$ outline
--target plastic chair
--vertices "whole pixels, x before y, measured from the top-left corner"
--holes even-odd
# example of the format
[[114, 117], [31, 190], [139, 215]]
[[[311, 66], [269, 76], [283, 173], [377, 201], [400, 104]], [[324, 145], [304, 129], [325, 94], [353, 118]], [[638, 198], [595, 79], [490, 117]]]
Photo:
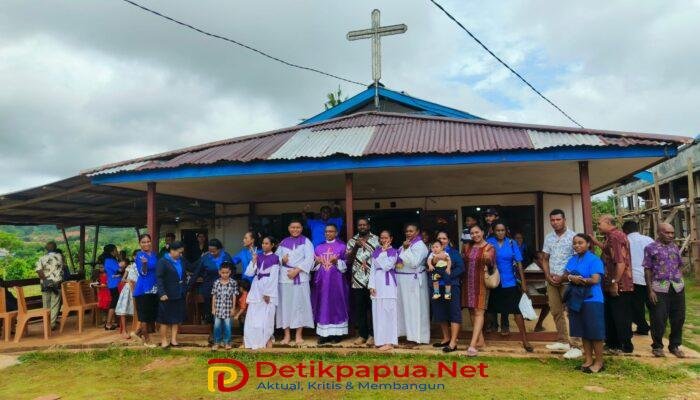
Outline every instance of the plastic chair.
[[76, 311], [78, 316], [78, 332], [82, 334], [82, 330], [85, 312], [91, 309], [90, 307], [85, 305], [82, 300], [82, 291], [79, 282], [75, 281], [67, 281], [62, 283], [62, 302], [61, 315], [60, 328], [59, 332], [62, 333], [66, 322], [70, 313]]
[[9, 343], [11, 334], [11, 329], [14, 321], [17, 317], [18, 313], [17, 311], [7, 311], [6, 298], [6, 291], [7, 289], [0, 287], [0, 319], [3, 323], [4, 341]]
[[18, 342], [27, 330], [27, 325], [30, 319], [35, 318], [42, 318], [43, 322], [44, 339], [48, 340], [51, 333], [50, 320], [50, 309], [46, 308], [30, 309], [27, 308], [26, 300], [23, 291], [23, 287], [15, 286], [14, 288], [17, 293], [18, 308], [17, 325], [14, 340], [14, 342]]
[[81, 294], [81, 301], [84, 306], [91, 312], [94, 326], [97, 326], [98, 320], [98, 316], [99, 312], [98, 303], [96, 295], [94, 288], [90, 285], [90, 281], [86, 280], [80, 280], [79, 283]]

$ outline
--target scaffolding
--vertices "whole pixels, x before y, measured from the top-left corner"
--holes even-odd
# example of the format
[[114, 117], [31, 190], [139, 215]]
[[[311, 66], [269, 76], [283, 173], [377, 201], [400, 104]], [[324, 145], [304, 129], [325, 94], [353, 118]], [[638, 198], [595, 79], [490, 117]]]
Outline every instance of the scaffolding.
[[681, 148], [678, 155], [642, 173], [641, 179], [634, 182], [618, 186], [613, 189], [618, 216], [622, 221], [633, 220], [639, 224], [640, 233], [652, 237], [657, 237], [659, 223], [669, 223], [673, 225], [677, 236], [676, 241], [686, 259], [686, 271], [693, 271], [696, 281], [700, 283], [700, 244], [698, 240], [698, 206], [700, 202], [698, 187], [700, 168], [700, 143], [697, 138], [693, 143]]

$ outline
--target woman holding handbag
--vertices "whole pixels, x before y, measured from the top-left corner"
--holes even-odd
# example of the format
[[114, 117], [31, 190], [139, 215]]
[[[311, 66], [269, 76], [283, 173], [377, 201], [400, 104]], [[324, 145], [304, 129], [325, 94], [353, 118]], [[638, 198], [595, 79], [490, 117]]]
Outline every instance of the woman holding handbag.
[[524, 320], [519, 307], [520, 298], [526, 291], [526, 284], [522, 266], [522, 256], [516, 241], [506, 236], [507, 229], [503, 223], [497, 223], [494, 227], [495, 236], [486, 240], [496, 249], [496, 263], [500, 278], [500, 284], [490, 292], [488, 312], [503, 315], [507, 318], [509, 314], [513, 314], [521, 336], [523, 348], [528, 352], [533, 352], [533, 348], [527, 340]]
[[493, 285], [498, 270], [495, 266], [495, 248], [484, 239], [484, 230], [479, 226], [473, 226], [470, 231], [472, 243], [465, 245], [463, 253], [466, 269], [462, 284], [462, 305], [469, 309], [473, 330], [470, 345], [467, 351], [467, 356], [478, 356], [477, 347], [484, 347], [485, 343], [482, 331], [484, 323], [484, 315], [487, 308], [489, 292], [485, 282], [490, 281]]

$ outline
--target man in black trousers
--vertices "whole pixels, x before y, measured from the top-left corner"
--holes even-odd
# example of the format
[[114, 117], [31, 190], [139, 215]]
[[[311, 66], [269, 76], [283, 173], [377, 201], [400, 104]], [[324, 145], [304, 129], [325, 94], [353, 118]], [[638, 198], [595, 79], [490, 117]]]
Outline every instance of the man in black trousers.
[[352, 237], [347, 243], [346, 251], [347, 257], [347, 262], [351, 267], [351, 302], [353, 321], [358, 328], [358, 336], [354, 343], [356, 345], [363, 345], [361, 344], [373, 345], [372, 330], [371, 323], [372, 319], [371, 315], [372, 303], [368, 287], [370, 272], [369, 259], [376, 248], [379, 247], [379, 240], [377, 235], [371, 233], [369, 220], [366, 218], [360, 218], [357, 222], [357, 234]]
[[657, 240], [645, 248], [644, 268], [649, 297], [652, 307], [651, 312], [652, 352], [655, 357], [664, 357], [663, 342], [667, 321], [670, 323], [670, 331], [668, 348], [669, 352], [679, 358], [685, 358], [683, 351], [679, 348], [682, 342], [682, 332], [685, 319], [685, 295], [682, 268], [683, 264], [679, 248], [674, 242], [675, 231], [673, 226], [663, 222], [659, 227], [659, 234]]

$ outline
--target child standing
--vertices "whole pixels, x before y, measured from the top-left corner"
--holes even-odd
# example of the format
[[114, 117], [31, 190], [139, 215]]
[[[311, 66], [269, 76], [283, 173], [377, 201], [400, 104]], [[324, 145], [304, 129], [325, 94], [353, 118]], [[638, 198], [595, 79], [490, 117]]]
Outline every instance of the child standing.
[[244, 342], [245, 348], [256, 349], [272, 346], [275, 323], [275, 314], [278, 301], [278, 281], [280, 266], [280, 259], [273, 251], [274, 239], [270, 237], [265, 237], [261, 244], [263, 255], [254, 254], [253, 259], [244, 273], [249, 276], [254, 276], [247, 298], [247, 302], [249, 306], [248, 314], [244, 328]]
[[251, 282], [254, 277], [247, 277], [244, 273], [243, 278], [239, 282], [239, 289], [240, 295], [238, 299], [238, 307], [234, 316], [233, 315], [233, 319], [237, 321], [240, 325], [241, 330], [241, 334], [243, 334], [245, 318], [247, 310], [247, 297], [251, 287]]
[[442, 243], [436, 240], [432, 244], [431, 248], [432, 252], [429, 256], [427, 262], [429, 272], [436, 272], [431, 275], [433, 288], [433, 299], [439, 299], [441, 296], [439, 288], [439, 281], [442, 280], [445, 284], [445, 300], [451, 300], [451, 285], [449, 284], [450, 280], [451, 266], [451, 260], [448, 254], [444, 250]]
[[398, 331], [397, 284], [395, 267], [398, 259], [398, 251], [391, 247], [392, 237], [387, 230], [381, 232], [379, 238], [381, 246], [375, 249], [370, 259], [371, 266], [368, 284], [372, 302], [372, 314], [375, 345], [382, 351], [392, 350], [393, 346], [398, 344]]
[[[135, 284], [138, 278], [138, 272], [134, 261], [126, 267], [124, 273], [122, 281], [125, 284], [121, 290], [115, 310], [116, 314], [120, 319], [120, 331], [124, 339], [130, 339], [130, 334], [128, 329], [126, 326], [126, 315], [134, 316], [134, 301], [132, 295]], [[138, 251], [134, 251], [132, 256], [135, 260]]]
[[107, 275], [102, 264], [99, 264], [98, 270], [99, 274], [98, 281], [91, 284], [99, 289], [97, 294], [98, 300], [98, 307], [101, 311], [106, 313], [109, 310], [111, 302], [111, 294], [109, 289], [107, 286]]
[[237, 290], [237, 284], [235, 280], [231, 279], [231, 273], [235, 267], [230, 261], [224, 261], [219, 268], [219, 278], [215, 282], [212, 289], [212, 308], [211, 312], [214, 317], [214, 343], [211, 350], [217, 350], [220, 344], [224, 346], [226, 350], [231, 349], [231, 318], [234, 313], [234, 306], [236, 302]]

